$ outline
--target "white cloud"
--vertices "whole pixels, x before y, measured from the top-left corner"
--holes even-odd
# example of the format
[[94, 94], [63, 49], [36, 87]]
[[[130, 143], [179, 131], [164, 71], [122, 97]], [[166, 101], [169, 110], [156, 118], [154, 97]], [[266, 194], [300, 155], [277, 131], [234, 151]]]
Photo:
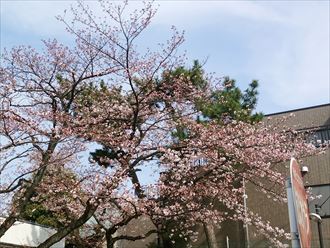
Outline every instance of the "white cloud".
[[285, 21], [283, 16], [276, 12], [267, 5], [263, 6], [257, 2], [251, 1], [186, 1], [156, 1], [159, 6], [159, 10], [155, 19], [155, 24], [170, 25], [175, 25], [186, 30], [186, 29], [207, 28], [209, 23], [215, 23], [226, 22], [228, 17], [233, 18], [238, 18], [257, 21], [274, 22], [281, 22]]
[[265, 51], [259, 51], [255, 47], [255, 57], [250, 69], [255, 69], [267, 83], [264, 87], [264, 101], [262, 105], [267, 105], [268, 111], [274, 111], [274, 106], [277, 110], [284, 110], [321, 104], [330, 102], [329, 57], [329, 13], [323, 6], [308, 4], [300, 6], [296, 6], [287, 13], [289, 17], [286, 26], [288, 30], [280, 40], [284, 43], [273, 46], [273, 51], [268, 51], [269, 56], [267, 61], [262, 61]]

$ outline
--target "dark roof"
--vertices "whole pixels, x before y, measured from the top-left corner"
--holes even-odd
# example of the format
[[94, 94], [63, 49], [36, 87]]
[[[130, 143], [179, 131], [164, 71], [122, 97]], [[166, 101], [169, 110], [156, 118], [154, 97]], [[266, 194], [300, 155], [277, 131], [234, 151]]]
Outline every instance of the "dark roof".
[[322, 104], [324, 105], [319, 105], [305, 108], [297, 109], [276, 113], [265, 115], [264, 122], [271, 125], [275, 125], [278, 127], [286, 127], [293, 128], [297, 130], [308, 129], [321, 129], [330, 127], [330, 104]]
[[298, 111], [308, 110], [310, 109], [319, 108], [327, 106], [330, 106], [330, 103], [326, 103], [328, 104], [324, 104], [312, 106], [306, 107], [295, 109], [285, 111], [277, 112], [264, 115], [266, 116], [270, 116], [282, 114], [288, 113], [292, 113]]

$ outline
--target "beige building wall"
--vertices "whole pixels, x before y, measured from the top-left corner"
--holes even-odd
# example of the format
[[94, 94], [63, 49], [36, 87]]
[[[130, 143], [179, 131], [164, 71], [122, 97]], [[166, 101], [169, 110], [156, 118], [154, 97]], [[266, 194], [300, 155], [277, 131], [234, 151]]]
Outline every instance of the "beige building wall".
[[[313, 132], [319, 130], [325, 130], [330, 129], [330, 104], [326, 104], [324, 105], [282, 113], [269, 115], [270, 119], [264, 120], [269, 124], [274, 125], [280, 128], [287, 127], [302, 131], [309, 131]], [[287, 205], [270, 200], [261, 193], [256, 192], [253, 185], [247, 185], [248, 200], [247, 201], [247, 207], [255, 212], [259, 213], [265, 219], [270, 221], [272, 225], [282, 228], [288, 232], [290, 232]], [[309, 157], [302, 159], [301, 165], [307, 165], [309, 169], [309, 173], [304, 178], [305, 185], [310, 187], [324, 185], [329, 185], [329, 192], [321, 198], [321, 202], [325, 200], [329, 196], [330, 190], [330, 149], [327, 147], [323, 153], [318, 155]], [[265, 238], [257, 234], [256, 230], [251, 226], [249, 231], [250, 247], [260, 248], [265, 247], [271, 246]], [[328, 218], [324, 218], [322, 223], [324, 247], [330, 247], [330, 215]], [[319, 241], [317, 224], [311, 220], [312, 238], [312, 248], [319, 248]], [[289, 161], [285, 164], [275, 166], [282, 166], [282, 170], [285, 175], [289, 175]], [[324, 208], [330, 209], [330, 198], [323, 207]], [[310, 210], [314, 211], [313, 206], [317, 201], [309, 201], [309, 203], [312, 207]]]

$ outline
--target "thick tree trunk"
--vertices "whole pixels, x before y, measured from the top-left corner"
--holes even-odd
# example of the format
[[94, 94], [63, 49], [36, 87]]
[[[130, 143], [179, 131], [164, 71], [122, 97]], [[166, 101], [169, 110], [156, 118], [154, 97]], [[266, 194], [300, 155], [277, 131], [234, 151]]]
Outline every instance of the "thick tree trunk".
[[162, 229], [162, 225], [160, 224], [154, 223], [154, 224], [157, 228], [157, 248], [165, 248], [164, 246], [164, 242], [163, 235], [161, 231]]
[[0, 225], [0, 237], [2, 237], [9, 228], [13, 225], [16, 220], [16, 216], [13, 214], [10, 215], [10, 216], [6, 218], [4, 222]]
[[61, 240], [76, 229], [78, 228], [88, 221], [92, 216], [96, 210], [97, 209], [97, 205], [88, 203], [87, 201], [87, 205], [85, 210], [83, 214], [77, 220], [72, 222], [68, 225], [66, 227], [62, 228], [56, 233], [50, 237], [48, 239], [38, 246], [38, 248], [47, 248], [60, 241]]
[[27, 205], [30, 201], [34, 193], [36, 188], [40, 183], [43, 177], [52, 154], [54, 151], [57, 145], [57, 141], [56, 140], [52, 140], [49, 144], [46, 152], [43, 153], [42, 158], [41, 164], [39, 169], [33, 178], [31, 185], [27, 187], [25, 191], [23, 196], [18, 200], [17, 208], [13, 210], [3, 223], [0, 226], [0, 238], [4, 235], [6, 231], [10, 228], [19, 217], [22, 213]]
[[40, 182], [42, 179], [46, 169], [46, 165], [43, 165], [38, 171], [33, 180], [32, 184], [28, 187], [27, 187], [25, 192], [21, 199], [19, 199], [17, 209], [13, 210], [10, 214], [0, 226], [0, 237], [2, 237], [5, 233], [14, 223], [17, 219], [22, 213], [29, 202], [34, 193], [37, 186]]
[[160, 233], [158, 233], [157, 236], [157, 248], [166, 248], [164, 246], [163, 235]]
[[213, 225], [204, 223], [203, 226], [204, 224], [204, 230], [205, 232], [208, 245], [209, 248], [219, 248], [219, 246], [217, 242], [215, 232], [214, 227]]
[[106, 236], [107, 248], [114, 248], [115, 241], [113, 240], [112, 233], [110, 231], [106, 231]]

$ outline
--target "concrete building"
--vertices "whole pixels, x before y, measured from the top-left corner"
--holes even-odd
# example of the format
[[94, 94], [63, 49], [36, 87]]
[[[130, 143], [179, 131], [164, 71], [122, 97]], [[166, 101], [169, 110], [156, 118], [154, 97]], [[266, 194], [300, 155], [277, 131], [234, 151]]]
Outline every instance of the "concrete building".
[[[320, 197], [309, 201], [310, 213], [316, 213], [315, 205], [320, 206], [320, 215], [322, 218], [322, 228], [324, 247], [330, 247], [330, 145], [330, 114], [330, 104], [325, 104], [311, 107], [298, 109], [266, 115], [263, 121], [270, 125], [280, 129], [285, 128], [290, 128], [306, 134], [307, 141], [312, 143], [316, 146], [325, 149], [321, 154], [305, 158], [302, 160], [300, 165], [308, 165], [309, 172], [304, 178], [305, 185], [312, 194]], [[215, 247], [220, 248], [234, 247], [235, 248], [259, 248], [274, 247], [265, 237], [259, 234], [253, 226], [249, 226], [247, 230], [242, 222], [226, 221], [218, 227], [212, 227], [216, 237]], [[287, 204], [276, 202], [267, 198], [264, 194], [255, 191], [255, 186], [251, 184], [246, 184], [247, 202], [247, 208], [260, 215], [265, 220], [269, 220], [272, 226], [282, 228], [289, 234], [290, 230]], [[312, 237], [312, 248], [320, 248], [318, 228], [316, 222], [311, 221]], [[204, 231], [200, 228], [200, 232], [199, 241], [192, 246], [195, 248], [209, 248], [210, 246]], [[283, 174], [289, 176], [289, 161], [280, 165], [273, 165], [280, 167]], [[282, 241], [286, 243], [291, 244], [287, 239]], [[263, 181], [264, 185], [267, 185], [267, 181]], [[271, 188], [274, 190], [284, 190]]]
[[[330, 149], [328, 145], [330, 144], [330, 104], [322, 105], [299, 109], [278, 113], [266, 115], [265, 121], [269, 124], [279, 127], [287, 127], [292, 128], [299, 132], [304, 132], [308, 141], [312, 143], [316, 146], [325, 149], [321, 154], [302, 159], [300, 165], [305, 165], [309, 167], [309, 172], [304, 178], [306, 188], [315, 196], [320, 197], [313, 200], [309, 200], [310, 213], [315, 213], [315, 205], [320, 206], [320, 215], [322, 218], [322, 228], [324, 247], [330, 247]], [[290, 233], [289, 227], [288, 210], [286, 204], [281, 204], [271, 201], [261, 194], [255, 192], [252, 185], [247, 185], [248, 200], [247, 201], [247, 207], [260, 214], [266, 219], [270, 220], [273, 226], [282, 228]], [[251, 226], [248, 233], [249, 246], [257, 248], [260, 247], [269, 247], [267, 240], [263, 237], [257, 234], [255, 230]], [[312, 248], [320, 247], [318, 229], [316, 222], [311, 221], [312, 237]], [[283, 173], [289, 174], [289, 162], [284, 165]]]

